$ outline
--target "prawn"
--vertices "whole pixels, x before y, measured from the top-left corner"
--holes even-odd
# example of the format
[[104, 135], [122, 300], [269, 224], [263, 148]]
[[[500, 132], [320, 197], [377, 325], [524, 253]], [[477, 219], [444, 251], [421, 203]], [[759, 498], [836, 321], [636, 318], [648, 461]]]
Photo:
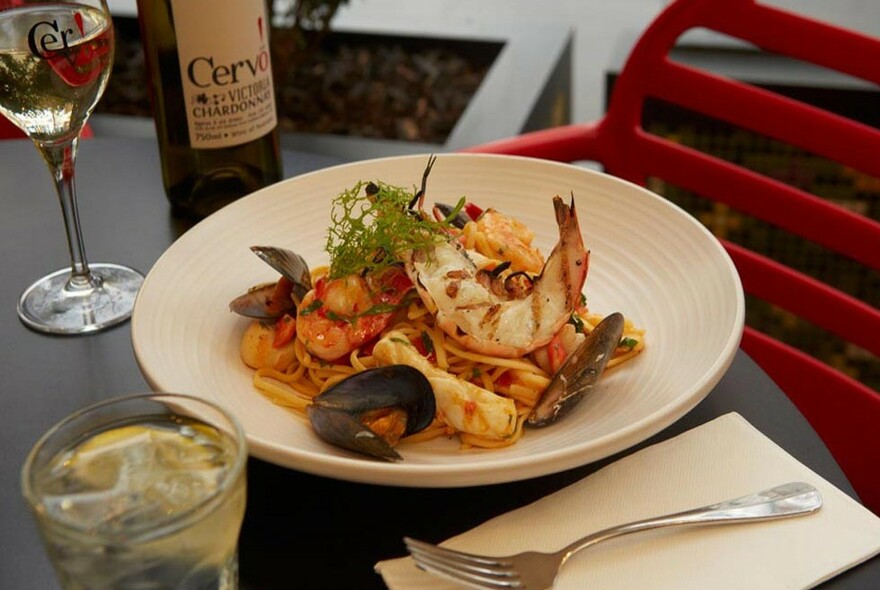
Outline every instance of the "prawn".
[[555, 196], [553, 202], [560, 238], [529, 289], [508, 292], [492, 288], [480, 279], [481, 271], [470, 254], [455, 240], [445, 241], [426, 249], [409, 251], [404, 257], [407, 272], [427, 308], [435, 312], [438, 327], [469, 350], [494, 356], [510, 358], [520, 357], [548, 343], [567, 321], [579, 302], [588, 269], [589, 255], [581, 235], [573, 198], [569, 206], [559, 197]]
[[535, 234], [524, 224], [520, 221], [491, 208], [486, 210], [473, 222], [479, 234], [485, 238], [485, 244], [477, 244], [477, 249], [482, 255], [510, 262], [510, 270], [515, 271], [524, 271], [536, 274], [540, 272], [545, 263], [544, 259], [540, 252], [531, 245]]
[[333, 361], [342, 357], [376, 337], [393, 319], [407, 292], [412, 289], [412, 284], [400, 266], [394, 266], [374, 275], [363, 276], [354, 274], [334, 279], [323, 277], [317, 280], [314, 288], [307, 292], [298, 308], [296, 323], [296, 337], [304, 344], [311, 354], [328, 361]]

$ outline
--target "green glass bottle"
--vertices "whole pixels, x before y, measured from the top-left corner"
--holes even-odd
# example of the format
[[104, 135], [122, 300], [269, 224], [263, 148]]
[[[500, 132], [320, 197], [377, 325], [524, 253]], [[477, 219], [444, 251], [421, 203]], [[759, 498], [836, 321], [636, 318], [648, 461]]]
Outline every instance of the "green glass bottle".
[[137, 0], [139, 19], [148, 73], [165, 189], [175, 214], [200, 219], [238, 198], [279, 180], [283, 177], [269, 46], [269, 24], [264, 0]]

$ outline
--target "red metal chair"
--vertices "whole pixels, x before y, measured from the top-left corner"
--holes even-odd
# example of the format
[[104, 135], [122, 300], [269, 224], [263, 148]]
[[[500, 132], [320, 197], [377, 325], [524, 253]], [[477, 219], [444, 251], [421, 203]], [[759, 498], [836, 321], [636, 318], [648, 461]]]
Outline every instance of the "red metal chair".
[[[684, 32], [699, 26], [745, 41], [766, 51], [787, 56], [880, 84], [880, 40], [747, 0], [678, 0], [667, 7], [638, 40], [615, 84], [606, 115], [596, 122], [558, 127], [472, 148], [467, 151], [524, 155], [560, 161], [597, 161], [611, 174], [644, 185], [649, 178], [657, 178], [771, 224], [851, 258], [875, 271], [880, 269], [880, 223], [784, 183], [646, 131], [641, 122], [646, 98], [658, 99], [802, 148], [880, 179], [880, 130], [766, 90], [671, 60], [670, 50]], [[880, 513], [880, 394], [814, 358], [749, 326], [745, 331], [741, 347], [777, 382], [817, 430], [867, 507]], [[722, 240], [738, 269], [746, 292], [812, 322], [879, 357], [880, 353], [880, 312], [876, 307], [737, 244]]]

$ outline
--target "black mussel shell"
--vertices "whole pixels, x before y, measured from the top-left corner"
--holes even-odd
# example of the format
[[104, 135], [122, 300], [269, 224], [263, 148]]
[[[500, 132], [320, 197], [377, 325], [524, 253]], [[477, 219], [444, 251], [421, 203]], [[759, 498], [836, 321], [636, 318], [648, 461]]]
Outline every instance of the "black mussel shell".
[[423, 430], [433, 421], [436, 413], [435, 399], [430, 383], [424, 375], [416, 369], [405, 365], [392, 365], [367, 370], [356, 374], [336, 384], [315, 398], [307, 410], [308, 417], [316, 433], [327, 442], [360, 453], [387, 460], [397, 460], [401, 457], [382, 439], [361, 423], [359, 418], [366, 413], [377, 409], [392, 408], [403, 410], [407, 416], [404, 436]]
[[298, 306], [308, 291], [312, 289], [310, 269], [306, 261], [297, 253], [286, 249], [268, 246], [251, 246], [251, 250], [261, 259], [292, 283], [292, 297]]
[[308, 417], [316, 433], [328, 443], [362, 454], [388, 461], [397, 461], [403, 458], [383, 439], [364, 426], [357, 417], [340, 410], [313, 405], [307, 408]]
[[295, 313], [296, 306], [293, 300], [279, 301], [273, 299], [276, 282], [261, 284], [251, 288], [244, 294], [232, 300], [229, 305], [230, 310], [240, 315], [251, 318], [261, 320], [277, 319], [286, 313]]
[[244, 316], [261, 320], [276, 319], [286, 314], [294, 315], [297, 307], [311, 288], [311, 277], [309, 268], [305, 260], [298, 254], [286, 249], [268, 246], [252, 246], [251, 250], [260, 258], [287, 279], [291, 284], [290, 298], [280, 301], [273, 299], [276, 282], [262, 284], [251, 288], [246, 293], [235, 298], [229, 304], [230, 310]]
[[622, 314], [615, 312], [604, 318], [562, 365], [553, 377], [526, 421], [526, 426], [541, 427], [554, 423], [570, 411], [586, 394], [595, 385], [620, 342], [623, 333], [625, 321]]

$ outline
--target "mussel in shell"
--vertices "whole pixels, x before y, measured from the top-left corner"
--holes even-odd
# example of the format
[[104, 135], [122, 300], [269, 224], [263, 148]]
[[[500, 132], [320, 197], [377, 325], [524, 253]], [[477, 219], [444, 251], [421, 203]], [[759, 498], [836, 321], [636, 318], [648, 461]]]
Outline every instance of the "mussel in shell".
[[229, 305], [231, 311], [246, 317], [258, 320], [268, 320], [277, 319], [286, 313], [295, 314], [296, 304], [283, 289], [279, 289], [277, 281], [257, 285], [251, 288], [245, 293], [232, 300]]
[[278, 272], [292, 284], [291, 297], [298, 305], [306, 294], [312, 288], [310, 270], [307, 263], [299, 254], [286, 249], [269, 246], [253, 246], [249, 248], [262, 260]]
[[527, 419], [526, 424], [533, 427], [542, 427], [554, 423], [573, 408], [597, 382], [621, 340], [625, 322], [624, 316], [619, 313], [612, 313], [601, 321], [574, 352], [567, 359], [553, 377]]
[[420, 371], [405, 365], [391, 365], [367, 370], [353, 375], [334, 385], [314, 398], [307, 410], [308, 417], [315, 432], [327, 442], [356, 452], [388, 461], [396, 461], [402, 458], [392, 447], [399, 439], [422, 430], [433, 421], [436, 411], [434, 393], [428, 380]]
[[303, 258], [294, 252], [280, 248], [265, 246], [252, 246], [251, 250], [259, 257], [282, 275], [279, 281], [258, 285], [250, 289], [244, 294], [235, 298], [229, 304], [230, 310], [244, 316], [260, 320], [276, 319], [287, 313], [293, 315], [297, 306], [305, 295], [311, 288], [311, 275], [307, 264]]

